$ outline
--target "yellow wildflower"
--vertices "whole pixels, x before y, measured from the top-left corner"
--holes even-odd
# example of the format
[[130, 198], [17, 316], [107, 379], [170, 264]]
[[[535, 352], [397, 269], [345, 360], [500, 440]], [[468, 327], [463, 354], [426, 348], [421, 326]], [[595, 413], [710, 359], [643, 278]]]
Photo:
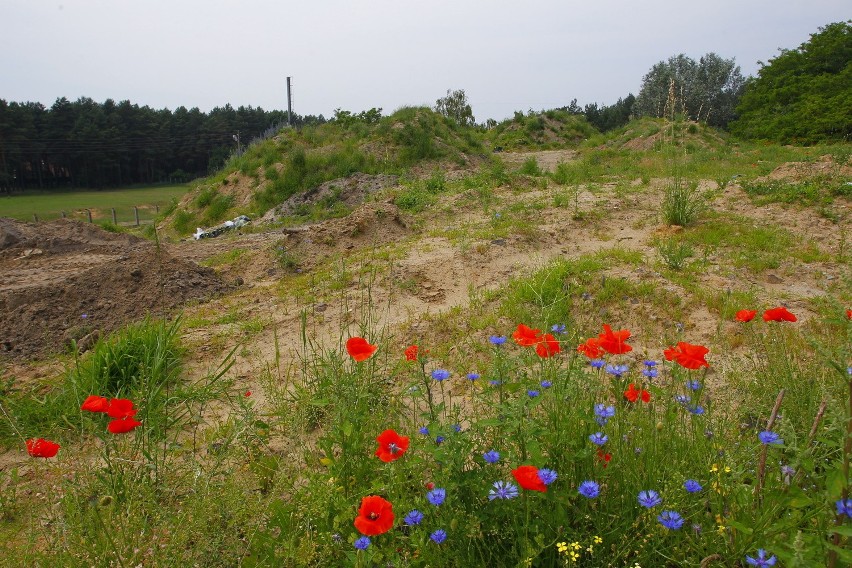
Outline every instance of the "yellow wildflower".
[[598, 536], [594, 536], [593, 539], [594, 543], [596, 544], [600, 544], [604, 541], [603, 540], [602, 538]]
[[564, 542], [560, 542], [556, 545], [559, 553], [563, 554], [567, 552], [568, 548], [567, 544]]

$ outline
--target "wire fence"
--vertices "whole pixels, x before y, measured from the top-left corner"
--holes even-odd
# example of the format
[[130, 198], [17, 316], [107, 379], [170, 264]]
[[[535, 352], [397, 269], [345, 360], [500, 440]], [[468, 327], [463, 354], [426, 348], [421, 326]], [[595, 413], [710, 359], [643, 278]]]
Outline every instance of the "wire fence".
[[31, 220], [37, 222], [64, 218], [92, 223], [110, 223], [121, 226], [138, 226], [153, 223], [160, 212], [160, 205], [139, 205], [141, 206], [74, 209], [67, 211], [63, 210], [37, 214], [32, 214]]

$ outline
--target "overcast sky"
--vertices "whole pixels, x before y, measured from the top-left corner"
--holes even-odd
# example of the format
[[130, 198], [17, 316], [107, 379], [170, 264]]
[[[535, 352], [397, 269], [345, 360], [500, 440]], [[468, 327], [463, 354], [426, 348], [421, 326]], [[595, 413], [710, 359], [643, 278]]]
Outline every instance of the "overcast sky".
[[432, 104], [449, 89], [465, 89], [477, 120], [509, 118], [514, 110], [544, 109], [567, 105], [575, 97], [581, 106], [593, 102], [610, 104], [631, 92], [637, 95], [643, 75], [656, 63], [680, 52], [696, 59], [709, 51], [737, 61], [744, 76], [757, 73], [757, 60], [767, 61], [782, 48], [796, 48], [821, 26], [852, 17], [850, 0], [630, 0], [518, 0], [358, 0], [0, 0], [0, 98], [10, 101], [38, 101], [50, 107], [57, 97], [126, 100], [155, 108], [198, 107], [204, 112], [226, 103], [286, 110], [286, 76], [292, 76], [294, 112], [330, 116], [337, 107], [355, 112], [381, 106], [386, 114], [404, 105]]

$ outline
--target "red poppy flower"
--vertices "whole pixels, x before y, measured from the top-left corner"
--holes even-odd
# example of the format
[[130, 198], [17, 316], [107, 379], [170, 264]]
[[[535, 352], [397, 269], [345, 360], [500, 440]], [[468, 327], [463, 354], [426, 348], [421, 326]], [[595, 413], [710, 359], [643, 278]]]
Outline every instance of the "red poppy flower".
[[352, 337], [346, 341], [346, 348], [349, 355], [357, 362], [361, 362], [370, 358], [377, 349], [377, 345], [369, 344], [364, 338], [358, 337]]
[[108, 404], [109, 404], [107, 398], [95, 395], [89, 395], [81, 406], [81, 410], [98, 413], [103, 412], [107, 412]]
[[764, 312], [763, 317], [764, 321], [768, 322], [770, 321], [783, 322], [781, 321], [796, 322], [798, 317], [788, 311], [786, 307], [775, 307], [777, 308], [770, 309]]
[[601, 357], [604, 352], [599, 343], [598, 338], [588, 338], [586, 342], [578, 346], [577, 350], [591, 359], [595, 359]]
[[679, 342], [676, 347], [671, 347], [664, 351], [664, 355], [667, 360], [671, 361], [673, 360], [685, 368], [691, 370], [695, 370], [703, 366], [709, 368], [709, 364], [704, 358], [707, 353], [709, 353], [709, 349], [700, 345], [694, 345], [684, 342]]
[[245, 398], [246, 397], [250, 397], [252, 395], [252, 391], [249, 390], [244, 393]]
[[418, 354], [418, 345], [411, 345], [405, 350], [404, 354], [407, 361], [416, 361]]
[[736, 313], [735, 318], [737, 321], [745, 323], [751, 321], [755, 316], [758, 310], [741, 310]]
[[535, 345], [535, 349], [538, 356], [542, 358], [547, 358], [559, 353], [561, 350], [559, 341], [551, 334], [544, 334]]
[[127, 418], [116, 419], [109, 422], [108, 427], [108, 432], [115, 434], [120, 434], [129, 432], [142, 424], [140, 421], [135, 420], [131, 417], [125, 417]]
[[33, 457], [48, 458], [54, 457], [57, 453], [60, 447], [60, 445], [51, 441], [46, 440], [42, 438], [26, 440], [26, 445], [29, 455]]
[[426, 489], [430, 491], [434, 489], [435, 487], [435, 486], [434, 482], [428, 482], [424, 485]]
[[540, 329], [533, 329], [523, 324], [519, 324], [518, 327], [512, 336], [514, 340], [518, 345], [527, 347], [535, 345], [539, 341]]
[[603, 469], [607, 467], [613, 456], [609, 453], [604, 452], [601, 448], [597, 448], [597, 461], [602, 464]]
[[117, 419], [131, 418], [137, 414], [138, 410], [133, 408], [133, 402], [128, 399], [111, 399], [108, 404], [107, 410], [106, 411], [109, 417]]
[[540, 478], [538, 474], [538, 468], [530, 465], [522, 465], [512, 471], [512, 473], [518, 483], [522, 488], [533, 491], [546, 492], [547, 488], [543, 481]]
[[390, 530], [393, 525], [394, 517], [391, 503], [383, 498], [378, 496], [367, 496], [362, 499], [358, 514], [354, 521], [354, 525], [358, 531], [367, 536], [380, 535]]
[[625, 342], [631, 335], [630, 331], [625, 329], [614, 332], [608, 324], [603, 324], [603, 333], [599, 334], [598, 339], [599, 346], [609, 353], [614, 355], [626, 353], [632, 351], [632, 347]]
[[634, 384], [635, 383], [630, 383], [628, 389], [623, 393], [625, 398], [630, 402], [634, 403], [641, 399], [642, 401], [646, 403], [650, 402], [651, 396], [647, 390], [643, 389], [637, 389]]
[[846, 315], [847, 319], [848, 319], [852, 320], [852, 309], [850, 309], [846, 311]]
[[393, 430], [389, 429], [382, 432], [376, 439], [379, 445], [375, 454], [382, 462], [390, 462], [399, 458], [407, 451], [409, 444], [409, 438], [405, 436], [401, 436]]

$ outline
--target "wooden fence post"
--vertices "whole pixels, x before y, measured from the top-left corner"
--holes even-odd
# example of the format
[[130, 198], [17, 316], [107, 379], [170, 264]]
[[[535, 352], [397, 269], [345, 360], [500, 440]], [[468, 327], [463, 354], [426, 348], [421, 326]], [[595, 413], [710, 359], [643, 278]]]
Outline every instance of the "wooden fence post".
[[90, 208], [85, 211], [87, 212], [88, 222], [91, 223], [92, 223], [92, 216]]
[[111, 209], [112, 213], [112, 219], [113, 225], [117, 225], [117, 220], [115, 207]]
[[67, 216], [65, 211], [63, 211], [65, 210], [61, 211], [62, 218], [65, 219]]
[[135, 225], [138, 227], [140, 224], [138, 207], [134, 205]]
[[34, 222], [38, 222], [39, 220], [37, 215], [35, 214], [33, 214], [33, 216]]

